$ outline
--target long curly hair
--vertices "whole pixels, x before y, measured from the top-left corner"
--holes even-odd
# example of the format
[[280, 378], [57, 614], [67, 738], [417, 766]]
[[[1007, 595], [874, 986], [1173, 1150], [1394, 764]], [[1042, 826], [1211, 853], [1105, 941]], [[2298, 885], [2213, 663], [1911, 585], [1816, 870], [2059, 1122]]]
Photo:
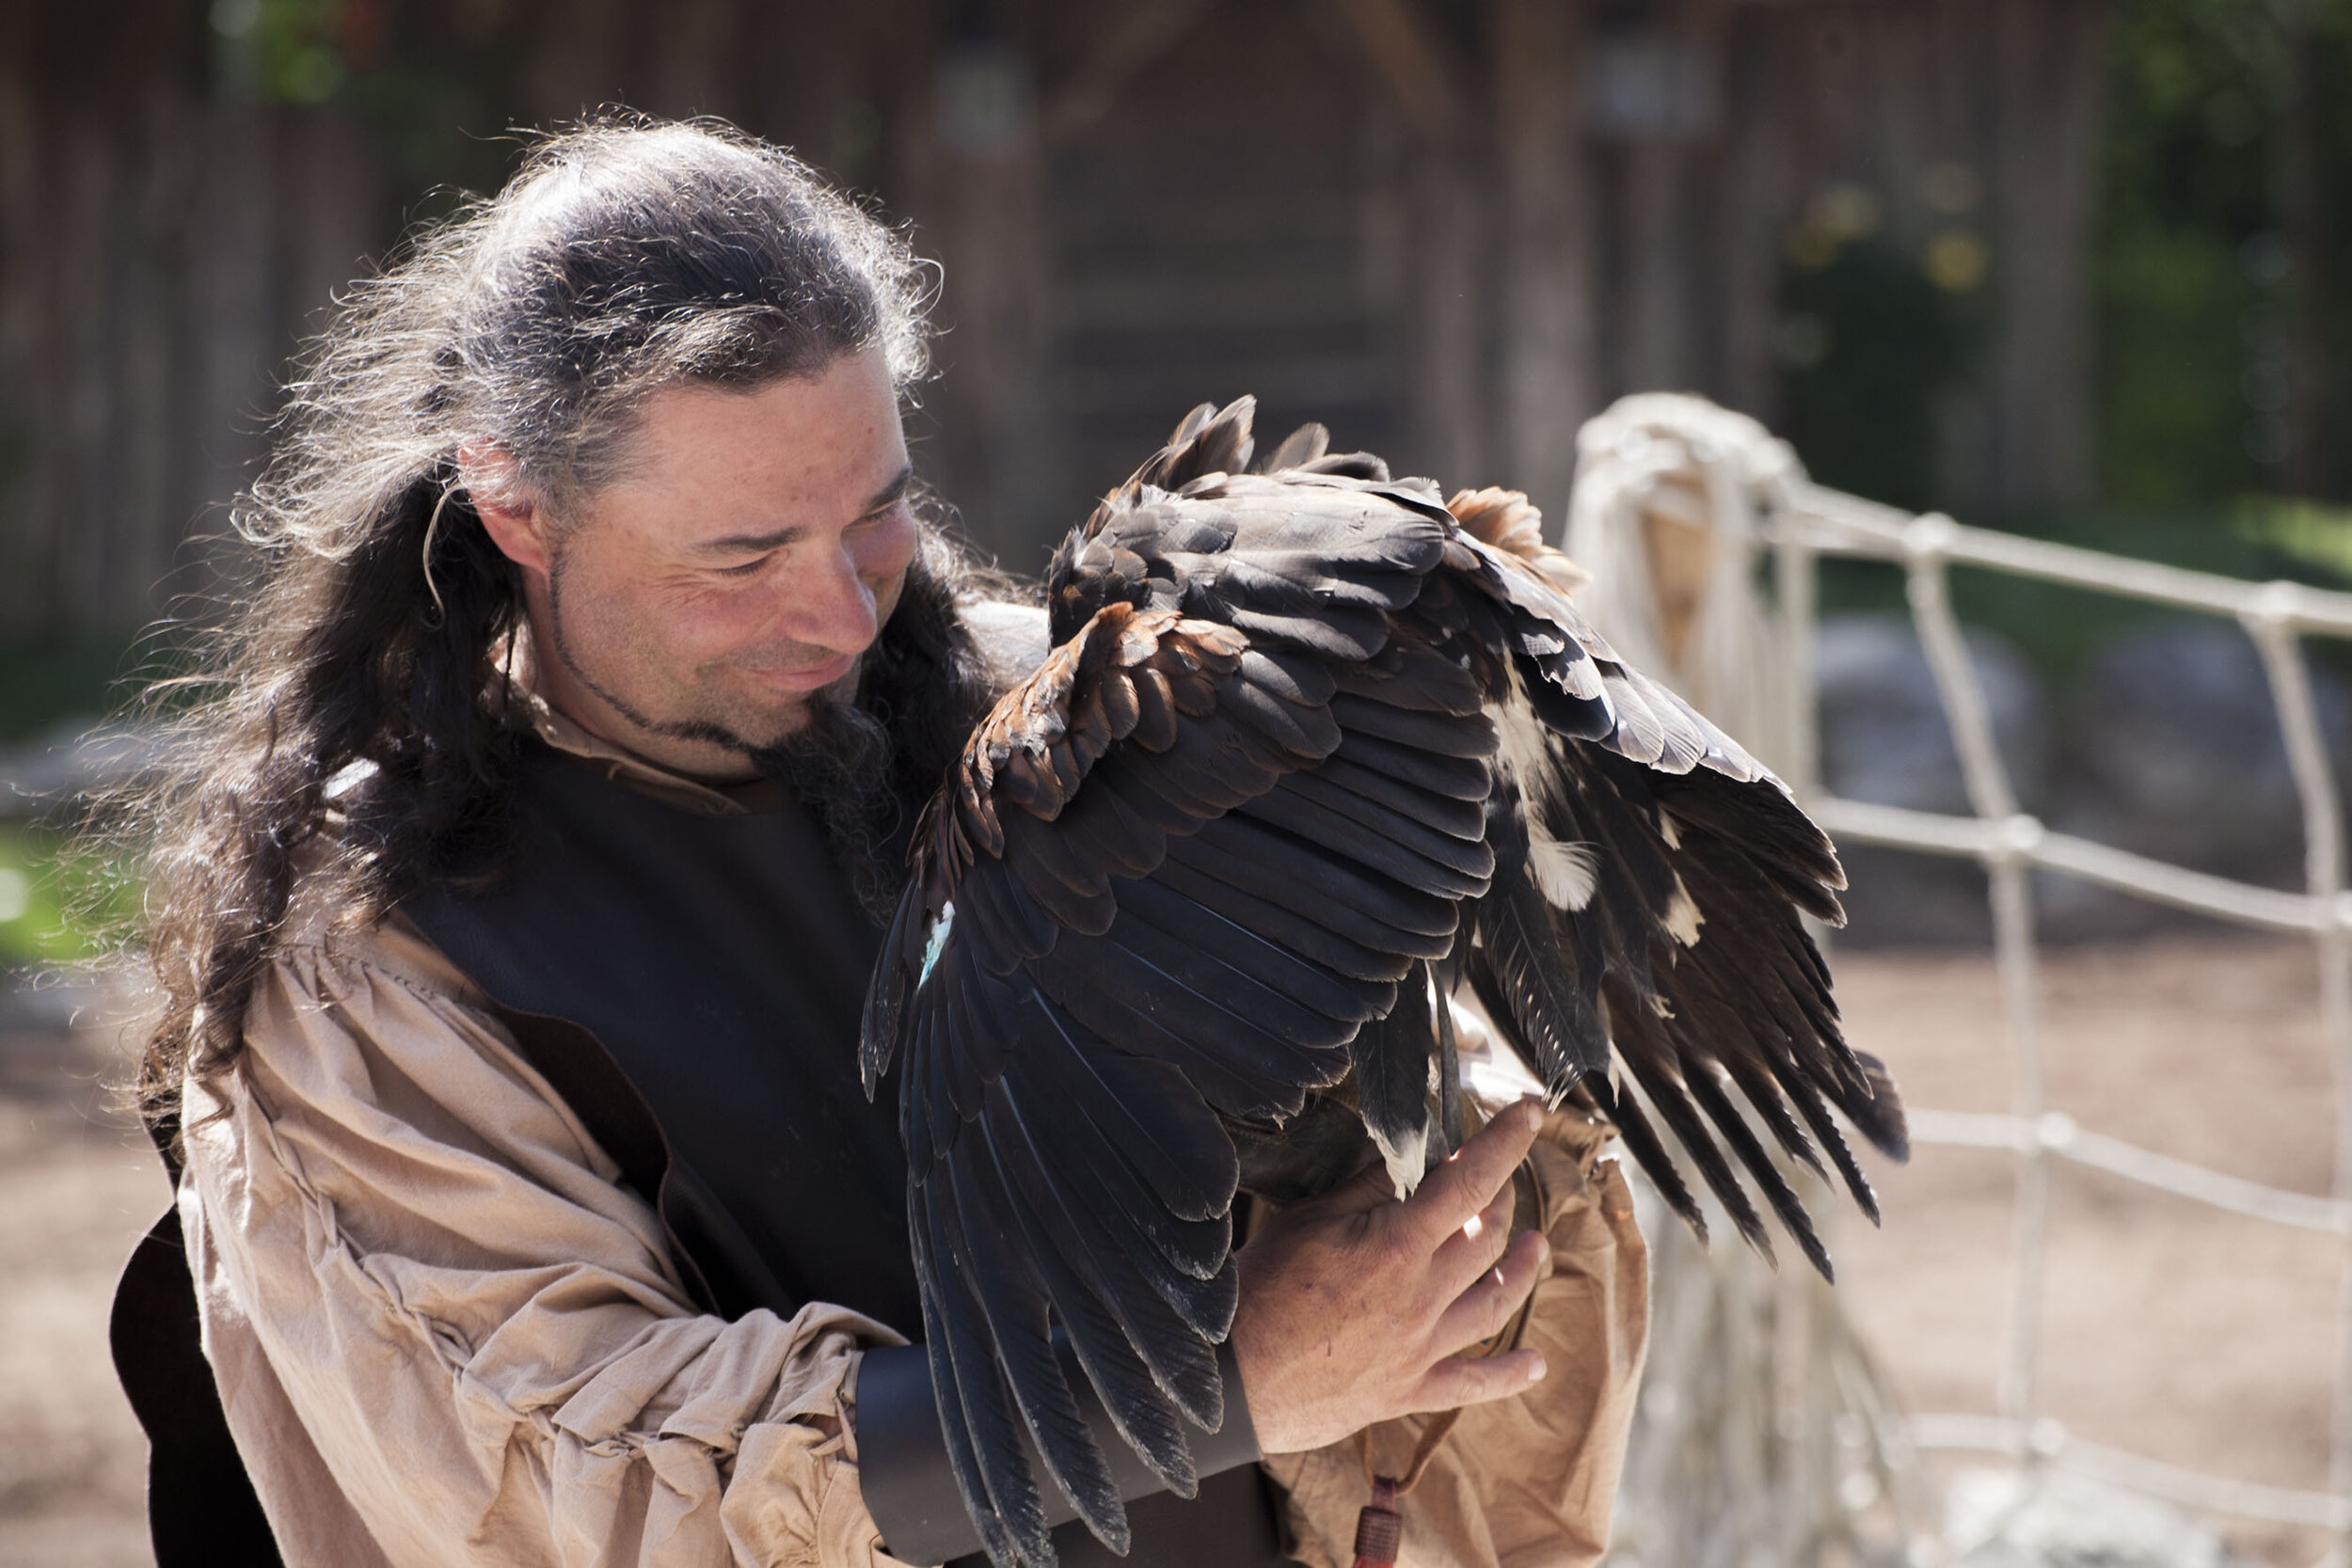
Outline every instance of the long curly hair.
[[[221, 1073], [239, 1054], [247, 999], [280, 942], [298, 880], [351, 927], [367, 924], [416, 887], [492, 868], [504, 846], [517, 746], [501, 660], [524, 617], [520, 577], [482, 529], [457, 466], [461, 447], [502, 449], [508, 478], [558, 514], [613, 475], [647, 395], [681, 382], [747, 388], [820, 371], [839, 356], [878, 349], [903, 394], [926, 371], [928, 277], [903, 239], [834, 192], [791, 155], [714, 122], [608, 119], [539, 140], [507, 187], [413, 238], [395, 265], [354, 288], [290, 385], [268, 465], [232, 514], [256, 562], [233, 616], [203, 638], [163, 770], [138, 788], [130, 819], [149, 847], [146, 943], [163, 1003], [134, 1086], [142, 1113], [175, 1136], [183, 1081]], [[888, 773], [902, 796], [936, 781], [988, 697], [986, 665], [957, 613], [982, 576], [928, 516], [898, 608], [866, 663], [857, 705], [888, 734]]]

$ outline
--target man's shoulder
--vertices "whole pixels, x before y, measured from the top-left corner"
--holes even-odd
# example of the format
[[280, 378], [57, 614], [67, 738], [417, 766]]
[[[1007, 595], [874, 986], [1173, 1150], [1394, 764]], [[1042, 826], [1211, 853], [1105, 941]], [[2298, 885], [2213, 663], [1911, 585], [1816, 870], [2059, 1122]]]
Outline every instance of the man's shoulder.
[[1001, 689], [1010, 688], [1034, 671], [1050, 650], [1048, 612], [1041, 606], [998, 600], [975, 599], [963, 603], [959, 613], [990, 665], [994, 686]]
[[410, 990], [478, 1006], [484, 999], [478, 987], [400, 909], [380, 910], [343, 879], [314, 866], [298, 876], [277, 947], [279, 961], [335, 971], [366, 972], [394, 981]]

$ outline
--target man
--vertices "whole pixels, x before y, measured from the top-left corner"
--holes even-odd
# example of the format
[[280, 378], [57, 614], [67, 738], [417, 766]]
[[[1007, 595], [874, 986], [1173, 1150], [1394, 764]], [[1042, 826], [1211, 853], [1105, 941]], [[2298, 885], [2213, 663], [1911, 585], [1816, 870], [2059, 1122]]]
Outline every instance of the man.
[[[142, 1082], [179, 1200], [127, 1274], [114, 1336], [126, 1384], [155, 1444], [151, 1502], [161, 1561], [219, 1560], [229, 1541], [298, 1563], [865, 1562], [974, 1550], [939, 1446], [918, 1333], [893, 1110], [865, 1101], [854, 1067], [857, 1007], [912, 814], [992, 695], [1041, 653], [1041, 617], [1009, 606], [919, 518], [898, 405], [923, 368], [922, 277], [902, 244], [777, 150], [705, 125], [600, 124], [544, 142], [514, 182], [359, 291], [294, 391], [275, 460], [242, 512], [264, 565], [171, 778], [157, 789], [154, 953], [165, 1002]], [[1509, 1109], [1404, 1203], [1369, 1180], [1270, 1218], [1244, 1247], [1224, 1433], [1200, 1435], [1200, 1498], [1136, 1496], [1136, 1562], [1268, 1560], [1337, 1556], [1360, 1489], [1356, 1433], [1417, 1413], [1470, 1405], [1420, 1518], [1439, 1556], [1597, 1556], [1641, 1338], [1640, 1249], [1597, 1139]], [[1100, 1549], [1065, 1528], [1065, 1563]]]

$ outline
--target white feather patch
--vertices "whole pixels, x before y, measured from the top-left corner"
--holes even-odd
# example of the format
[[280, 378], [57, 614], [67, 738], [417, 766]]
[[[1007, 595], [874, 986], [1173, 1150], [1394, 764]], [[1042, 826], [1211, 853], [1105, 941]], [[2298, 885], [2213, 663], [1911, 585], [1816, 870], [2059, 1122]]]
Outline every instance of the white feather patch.
[[1546, 807], [1558, 794], [1557, 777], [1562, 763], [1555, 752], [1556, 742], [1525, 696], [1517, 667], [1508, 665], [1513, 688], [1511, 699], [1487, 709], [1500, 736], [1499, 762], [1503, 778], [1516, 787], [1524, 804], [1531, 868], [1545, 900], [1554, 908], [1573, 911], [1587, 908], [1597, 889], [1597, 861], [1594, 846], [1553, 838], [1544, 820]]
[[1695, 946], [1700, 938], [1700, 927], [1704, 923], [1704, 917], [1677, 877], [1676, 891], [1662, 918], [1664, 928], [1684, 947]]
[[1551, 736], [1527, 698], [1516, 665], [1505, 664], [1513, 690], [1506, 702], [1489, 705], [1486, 712], [1496, 726], [1500, 742], [1497, 759], [1502, 772], [1527, 797], [1547, 789], [1557, 764], [1551, 753]]
[[1681, 847], [1678, 831], [1671, 815], [1661, 807], [1656, 813], [1660, 834], [1668, 847], [1679, 850]]
[[1549, 838], [1537, 824], [1530, 822], [1530, 864], [1546, 902], [1557, 909], [1575, 912], [1587, 907], [1597, 890], [1597, 852], [1592, 844], [1565, 843]]
[[1428, 1132], [1425, 1126], [1395, 1147], [1368, 1126], [1380, 1153], [1395, 1196], [1401, 1200], [1411, 1196], [1426, 1173], [1429, 1150]]

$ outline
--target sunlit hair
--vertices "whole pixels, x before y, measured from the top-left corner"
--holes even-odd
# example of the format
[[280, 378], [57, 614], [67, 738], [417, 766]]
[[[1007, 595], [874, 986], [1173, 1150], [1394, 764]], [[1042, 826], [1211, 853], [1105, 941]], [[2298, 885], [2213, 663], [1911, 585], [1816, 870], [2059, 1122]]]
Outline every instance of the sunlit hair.
[[[289, 388], [270, 463], [233, 514], [257, 562], [232, 620], [208, 638], [164, 776], [140, 791], [132, 817], [151, 846], [146, 940], [163, 1003], [135, 1085], [145, 1114], [175, 1128], [183, 1077], [216, 1074], [238, 1054], [248, 996], [279, 942], [298, 879], [348, 927], [371, 922], [414, 887], [493, 869], [503, 847], [516, 743], [499, 662], [523, 615], [519, 575], [490, 543], [459, 480], [458, 451], [506, 453], [495, 469], [561, 516], [626, 466], [634, 425], [650, 392], [682, 383], [749, 388], [822, 371], [841, 355], [878, 350], [902, 393], [926, 369], [926, 274], [900, 237], [833, 192], [791, 155], [715, 124], [605, 120], [538, 141], [507, 188], [416, 237], [388, 272], [355, 288]], [[985, 667], [956, 612], [975, 571], [928, 521], [898, 610], [866, 663], [859, 705], [885, 723], [899, 794], [936, 779], [985, 699]]]

